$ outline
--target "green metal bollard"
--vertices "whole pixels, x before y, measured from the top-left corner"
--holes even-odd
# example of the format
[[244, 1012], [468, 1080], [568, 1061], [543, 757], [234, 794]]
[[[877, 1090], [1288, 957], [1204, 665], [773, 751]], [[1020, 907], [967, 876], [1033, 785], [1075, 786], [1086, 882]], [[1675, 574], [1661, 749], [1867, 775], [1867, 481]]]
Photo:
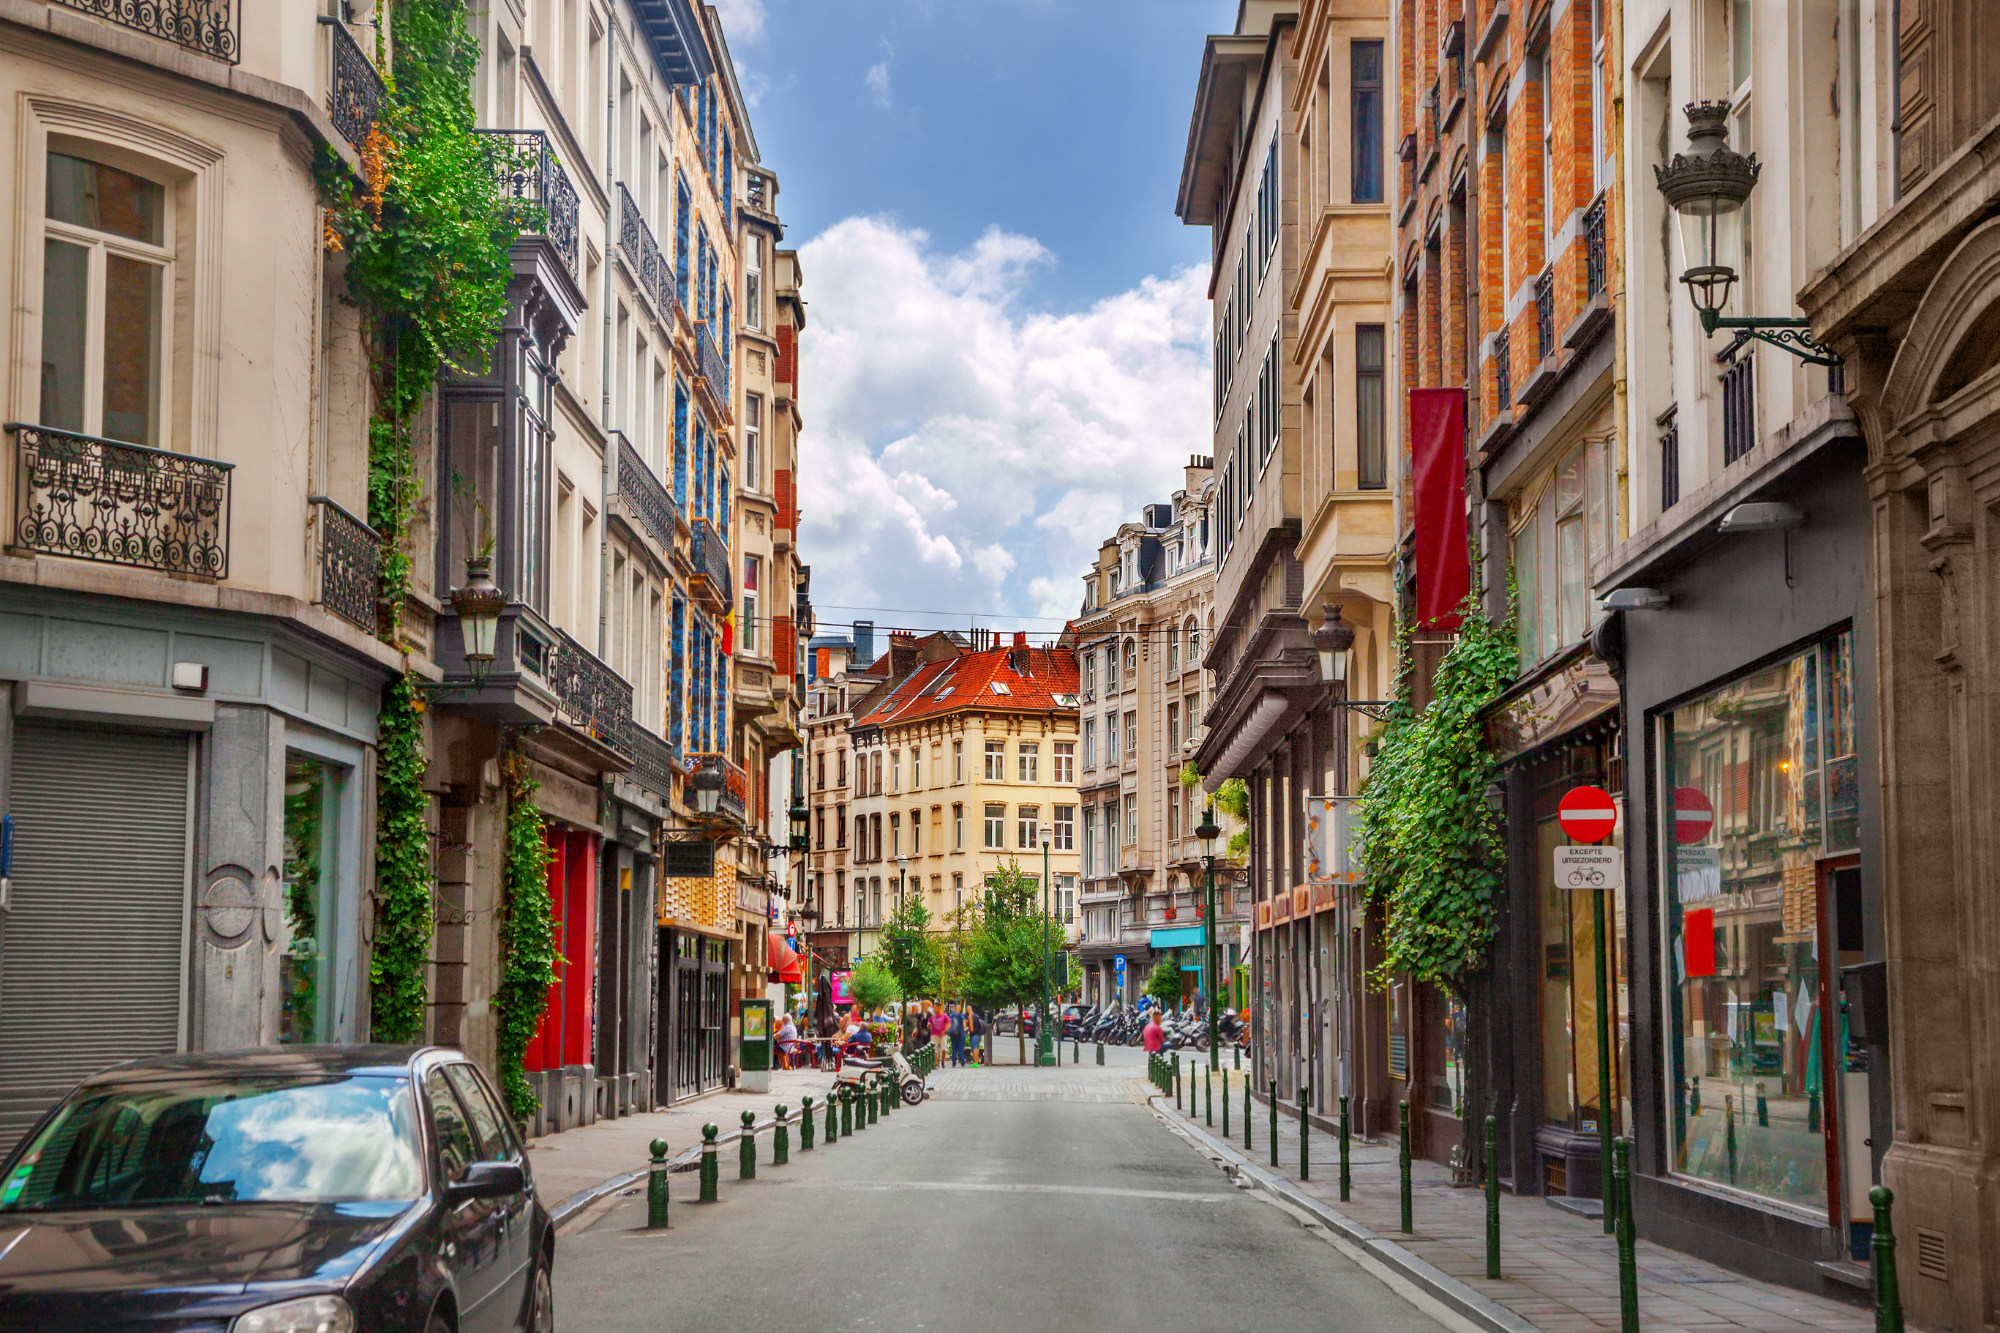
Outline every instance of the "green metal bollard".
[[1176, 1110], [1182, 1109], [1182, 1062], [1177, 1053], [1173, 1058], [1172, 1073], [1172, 1081]]
[[852, 1115], [852, 1085], [845, 1085], [840, 1088], [840, 1108], [841, 1136], [850, 1136], [854, 1129]]
[[1228, 1072], [1223, 1073], [1222, 1124], [1223, 1141], [1227, 1142], [1231, 1138], [1230, 1120], [1229, 1079]]
[[1891, 1213], [1894, 1194], [1887, 1188], [1878, 1184], [1870, 1190], [1869, 1198], [1874, 1212], [1872, 1247], [1876, 1297], [1876, 1333], [1904, 1333], [1904, 1320], [1900, 1301]]
[[706, 1124], [703, 1128], [702, 1156], [700, 1166], [700, 1187], [699, 1202], [712, 1203], [719, 1201], [719, 1169], [717, 1135], [719, 1131], [715, 1124]]
[[1204, 1096], [1206, 1125], [1212, 1128], [1214, 1124], [1214, 1095], [1212, 1071], [1204, 1069]]
[[886, 1073], [883, 1077], [883, 1113], [886, 1117], [893, 1112], [898, 1102], [899, 1090], [895, 1076]]
[[1105, 1062], [1104, 1057], [1104, 1044], [1100, 1039], [1095, 1045], [1096, 1065], [1103, 1066]]
[[772, 1165], [777, 1166], [789, 1165], [789, 1131], [787, 1121], [787, 1107], [783, 1104], [778, 1104], [775, 1117], [772, 1157]]
[[1635, 1250], [1635, 1237], [1629, 1201], [1629, 1140], [1622, 1135], [1613, 1140], [1613, 1158], [1612, 1173], [1619, 1202], [1616, 1236], [1619, 1278], [1622, 1333], [1638, 1333], [1640, 1325]]
[[1278, 1081], [1273, 1077], [1269, 1082], [1269, 1110], [1270, 1164], [1274, 1169], [1279, 1166], [1279, 1148], [1277, 1095]]
[[809, 1094], [802, 1098], [800, 1125], [800, 1144], [802, 1152], [811, 1152], [814, 1147], [814, 1100]]
[[837, 1089], [830, 1090], [824, 1105], [825, 1120], [824, 1131], [825, 1142], [829, 1144], [837, 1141], [839, 1137], [837, 1118], [837, 1106], [838, 1100]]
[[1497, 1117], [1488, 1114], [1485, 1121], [1486, 1273], [1488, 1279], [1501, 1279], [1500, 1202], [1498, 1166]]
[[1298, 1100], [1299, 1104], [1300, 1168], [1299, 1179], [1303, 1182], [1309, 1180], [1310, 1161], [1309, 1156], [1309, 1088], [1305, 1082], [1301, 1081]]
[[648, 1229], [666, 1229], [669, 1225], [668, 1165], [667, 1161], [668, 1143], [665, 1139], [654, 1139], [650, 1145], [651, 1153], [648, 1181]]
[[755, 1117], [753, 1112], [746, 1110], [740, 1114], [742, 1127], [739, 1150], [739, 1180], [748, 1180], [756, 1178], [757, 1158], [754, 1125]]
[[1350, 1135], [1350, 1097], [1346, 1093], [1340, 1096], [1339, 1133], [1339, 1197], [1342, 1202], [1350, 1202], [1351, 1186]]
[[1247, 1076], [1244, 1082], [1244, 1096], [1245, 1102], [1243, 1115], [1245, 1130], [1245, 1152], [1252, 1151], [1254, 1146], [1252, 1141], [1254, 1121], [1251, 1081]]
[[872, 1128], [878, 1121], [881, 1108], [880, 1093], [881, 1082], [879, 1076], [869, 1095], [865, 1097], [868, 1113], [868, 1123]]
[[1409, 1104], [1406, 1098], [1399, 1102], [1399, 1161], [1400, 1183], [1400, 1229], [1407, 1235], [1413, 1231], [1413, 1220], [1409, 1123]]
[[1233, 1052], [1234, 1066], [1236, 1070], [1240, 1071], [1242, 1067], [1242, 1047], [1240, 1043], [1233, 1046]]

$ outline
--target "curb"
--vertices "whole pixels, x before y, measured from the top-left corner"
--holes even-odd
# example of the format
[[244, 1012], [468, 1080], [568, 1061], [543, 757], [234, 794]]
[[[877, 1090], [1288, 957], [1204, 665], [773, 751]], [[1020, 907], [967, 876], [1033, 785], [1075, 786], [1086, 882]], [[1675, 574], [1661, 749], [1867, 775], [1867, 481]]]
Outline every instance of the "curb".
[[1406, 1248], [1359, 1223], [1298, 1189], [1293, 1183], [1248, 1160], [1243, 1154], [1170, 1109], [1164, 1096], [1149, 1098], [1152, 1108], [1178, 1130], [1184, 1130], [1205, 1149], [1225, 1163], [1225, 1169], [1235, 1177], [1311, 1215], [1318, 1222], [1448, 1308], [1491, 1333], [1541, 1333], [1535, 1324], [1424, 1260]]

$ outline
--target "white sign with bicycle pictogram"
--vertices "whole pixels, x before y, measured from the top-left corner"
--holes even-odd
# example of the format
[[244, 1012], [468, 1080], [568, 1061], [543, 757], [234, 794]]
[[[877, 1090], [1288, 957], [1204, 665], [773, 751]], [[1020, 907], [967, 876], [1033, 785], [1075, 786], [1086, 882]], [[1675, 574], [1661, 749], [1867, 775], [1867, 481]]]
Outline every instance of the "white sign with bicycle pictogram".
[[1563, 846], [1554, 849], [1554, 875], [1557, 888], [1568, 890], [1615, 890], [1623, 887], [1622, 853], [1618, 848], [1601, 846]]

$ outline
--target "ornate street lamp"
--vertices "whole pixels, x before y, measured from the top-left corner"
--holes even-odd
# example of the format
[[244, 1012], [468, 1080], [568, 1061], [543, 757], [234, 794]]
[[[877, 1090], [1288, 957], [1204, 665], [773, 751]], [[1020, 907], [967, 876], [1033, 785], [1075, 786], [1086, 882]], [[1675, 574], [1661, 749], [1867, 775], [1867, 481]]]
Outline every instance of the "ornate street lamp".
[[1051, 923], [1050, 896], [1051, 891], [1050, 872], [1051, 832], [1046, 826], [1041, 830], [1040, 842], [1043, 858], [1042, 884], [1044, 899], [1044, 918], [1041, 924], [1042, 948], [1042, 967], [1040, 1013], [1038, 1028], [1038, 1065], [1056, 1065], [1054, 1037], [1051, 1027], [1049, 1002], [1050, 974], [1049, 929]]
[[[1211, 1071], [1220, 1069], [1220, 996], [1219, 949], [1215, 903], [1215, 844], [1222, 831], [1216, 822], [1213, 806], [1204, 807], [1202, 822], [1193, 830], [1202, 848], [1205, 877], [1206, 985], [1208, 993], [1210, 1035], [1209, 1044]], [[1353, 633], [1350, 629], [1347, 635], [1351, 643]]]
[[451, 592], [450, 601], [458, 617], [466, 663], [475, 687], [483, 685], [494, 660], [499, 617], [507, 603], [508, 597], [490, 578], [490, 560], [474, 557], [466, 560], [467, 584]]
[[1333, 701], [1335, 707], [1354, 709], [1378, 721], [1386, 721], [1392, 700], [1359, 700], [1346, 697], [1351, 651], [1357, 637], [1355, 629], [1344, 621], [1340, 606], [1327, 601], [1322, 607], [1322, 621], [1311, 637], [1319, 659], [1321, 679], [1328, 686], [1341, 686], [1341, 697]]
[[808, 808], [802, 804], [793, 804], [789, 811], [789, 822], [791, 851], [802, 852], [808, 850]]
[[716, 815], [725, 783], [725, 777], [719, 765], [711, 760], [695, 771], [689, 781], [694, 793], [696, 812], [704, 817]]
[[1809, 364], [1838, 367], [1840, 358], [1810, 335], [1809, 322], [1802, 317], [1724, 316], [1721, 312], [1728, 303], [1741, 259], [1744, 208], [1762, 170], [1754, 155], [1736, 153], [1728, 143], [1729, 100], [1689, 102], [1683, 109], [1689, 125], [1689, 149], [1655, 169], [1656, 185], [1677, 216], [1684, 268], [1680, 279], [1688, 288], [1705, 333], [1723, 329], [1743, 329], [1758, 339], [1793, 353]]

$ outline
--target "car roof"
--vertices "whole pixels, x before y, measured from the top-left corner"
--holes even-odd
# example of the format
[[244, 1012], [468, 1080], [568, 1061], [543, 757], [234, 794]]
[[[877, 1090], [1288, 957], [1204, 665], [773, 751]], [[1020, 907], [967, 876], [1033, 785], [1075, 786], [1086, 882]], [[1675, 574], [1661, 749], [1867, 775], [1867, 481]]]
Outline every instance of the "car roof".
[[158, 1056], [124, 1062], [102, 1070], [83, 1080], [79, 1087], [154, 1081], [166, 1082], [201, 1076], [272, 1077], [307, 1077], [332, 1074], [410, 1077], [416, 1068], [437, 1058], [462, 1057], [462, 1052], [442, 1048], [375, 1044], [315, 1046], [297, 1045], [259, 1047]]

